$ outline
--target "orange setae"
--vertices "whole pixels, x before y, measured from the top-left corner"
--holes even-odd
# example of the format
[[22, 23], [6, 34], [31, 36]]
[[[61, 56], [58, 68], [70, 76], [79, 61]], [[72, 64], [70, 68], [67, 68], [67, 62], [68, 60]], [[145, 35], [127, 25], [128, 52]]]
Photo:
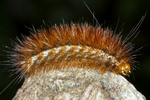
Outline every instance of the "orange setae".
[[47, 71], [60, 68], [75, 67], [93, 68], [102, 72], [103, 73], [108, 70], [113, 72], [117, 74], [120, 73], [124, 75], [128, 75], [131, 69], [130, 66], [132, 58], [133, 59], [131, 54], [132, 50], [131, 47], [124, 43], [120, 36], [112, 33], [114, 32], [108, 29], [104, 29], [98, 26], [94, 27], [85, 23], [86, 24], [73, 24], [73, 23], [70, 25], [63, 24], [59, 26], [55, 25], [47, 30], [43, 29], [38, 31], [25, 38], [22, 42], [20, 40], [20, 44], [17, 44], [15, 48], [15, 54], [12, 55], [13, 59], [13, 64], [16, 66], [17, 70], [21, 71], [22, 75], [24, 75], [27, 77], [34, 75], [40, 71], [45, 70]]

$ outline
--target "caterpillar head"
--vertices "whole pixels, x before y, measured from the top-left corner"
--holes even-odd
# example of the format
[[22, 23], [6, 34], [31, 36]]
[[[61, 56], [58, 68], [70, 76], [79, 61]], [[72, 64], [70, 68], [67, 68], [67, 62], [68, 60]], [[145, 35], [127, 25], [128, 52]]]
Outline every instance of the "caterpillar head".
[[123, 60], [122, 60], [118, 67], [120, 71], [120, 73], [126, 76], [129, 76], [130, 72], [131, 74], [131, 69], [130, 64], [126, 62]]

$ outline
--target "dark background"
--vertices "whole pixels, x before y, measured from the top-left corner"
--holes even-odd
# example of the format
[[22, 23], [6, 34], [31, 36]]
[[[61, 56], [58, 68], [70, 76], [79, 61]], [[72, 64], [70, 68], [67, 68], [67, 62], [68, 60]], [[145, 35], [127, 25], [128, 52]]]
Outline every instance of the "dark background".
[[[6, 50], [5, 46], [12, 48], [12, 40], [14, 41], [16, 40], [16, 36], [20, 38], [21, 34], [27, 36], [31, 33], [28, 32], [30, 31], [27, 27], [32, 28], [33, 24], [35, 28], [39, 29], [44, 26], [43, 21], [50, 26], [63, 23], [63, 21], [67, 23], [74, 22], [87, 22], [91, 24], [95, 25], [95, 21], [93, 21], [93, 17], [85, 5], [84, 2], [87, 4], [94, 13], [98, 21], [104, 28], [109, 27], [114, 30], [118, 21], [119, 23], [116, 34], [123, 30], [122, 34], [124, 38], [129, 32], [138, 22], [147, 11], [146, 17], [140, 28], [139, 27], [140, 32], [138, 36], [131, 42], [135, 45], [135, 49], [139, 48], [143, 46], [143, 48], [139, 51], [139, 55], [136, 60], [138, 62], [136, 71], [134, 71], [128, 79], [142, 94], [146, 96], [146, 98], [150, 100], [149, 93], [150, 95], [150, 0], [83, 0], [27, 0], [1, 0], [0, 3], [0, 55], [1, 53], [0, 60], [5, 61], [8, 54], [3, 51], [11, 51], [7, 49]], [[5, 65], [1, 61], [0, 70], [0, 92], [16, 77], [15, 75], [11, 76], [9, 71], [10, 65]], [[22, 83], [24, 81], [18, 82], [14, 81], [0, 96], [0, 100], [11, 100]]]

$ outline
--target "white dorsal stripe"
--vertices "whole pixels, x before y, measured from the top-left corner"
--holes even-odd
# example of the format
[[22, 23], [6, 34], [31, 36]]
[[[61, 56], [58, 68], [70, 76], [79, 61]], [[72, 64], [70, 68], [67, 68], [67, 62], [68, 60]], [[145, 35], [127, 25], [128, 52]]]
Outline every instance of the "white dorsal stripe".
[[[32, 57], [31, 58], [29, 62], [30, 65], [34, 64], [35, 61], [39, 63], [41, 63], [44, 59], [46, 56], [50, 61], [53, 58], [55, 58], [55, 60], [61, 59], [63, 56], [63, 59], [68, 59], [69, 56], [81, 57], [86, 58], [88, 57], [92, 59], [96, 58], [98, 60], [103, 60], [105, 62], [111, 61], [110, 62], [115, 64], [118, 65], [119, 63], [117, 59], [111, 55], [110, 55], [99, 49], [95, 49], [97, 48], [91, 49], [90, 47], [86, 46], [69, 45], [68, 45], [64, 46], [62, 46], [54, 48], [52, 48], [48, 50], [44, 51], [37, 55]], [[80, 52], [80, 49], [84, 49], [82, 50]], [[57, 56], [54, 55], [58, 54], [57, 55]], [[48, 55], [50, 57], [47, 57]]]

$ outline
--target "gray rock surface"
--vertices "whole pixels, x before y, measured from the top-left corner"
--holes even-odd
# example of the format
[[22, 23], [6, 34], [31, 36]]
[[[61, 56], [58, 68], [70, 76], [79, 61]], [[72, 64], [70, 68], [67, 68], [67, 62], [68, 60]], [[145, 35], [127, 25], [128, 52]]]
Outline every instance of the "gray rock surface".
[[141, 93], [137, 91], [133, 85], [126, 80], [123, 76], [119, 75], [117, 75], [111, 72], [107, 72], [103, 75], [98, 71], [91, 69], [75, 68], [71, 68], [69, 69], [62, 69], [45, 72], [38, 73], [38, 75], [30, 77], [26, 79], [23, 85], [18, 91], [16, 95], [13, 99], [14, 100], [146, 100], [146, 99]]

